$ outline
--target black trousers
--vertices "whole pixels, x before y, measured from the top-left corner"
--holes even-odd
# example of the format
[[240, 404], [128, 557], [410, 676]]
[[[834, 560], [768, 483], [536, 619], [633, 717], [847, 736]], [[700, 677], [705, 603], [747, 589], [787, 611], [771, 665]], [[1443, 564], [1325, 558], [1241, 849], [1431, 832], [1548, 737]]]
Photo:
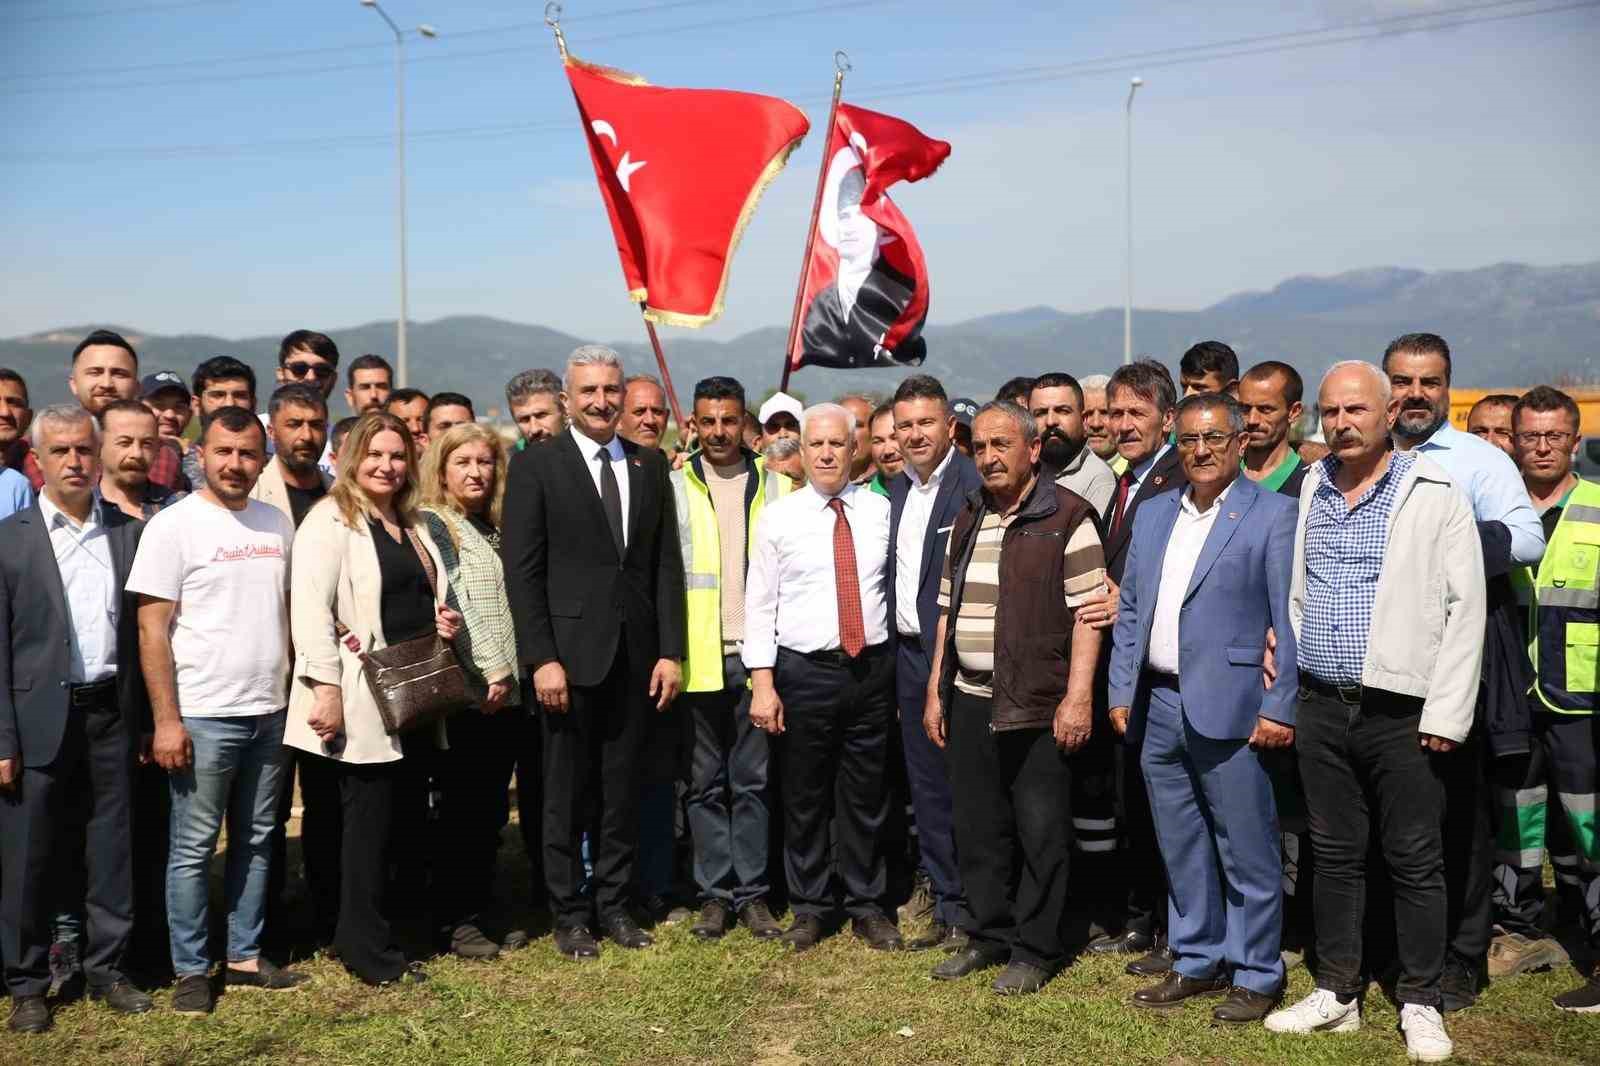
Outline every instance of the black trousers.
[[124, 978], [122, 965], [133, 925], [132, 800], [133, 749], [114, 695], [97, 706], [69, 709], [60, 750], [50, 766], [22, 768], [16, 788], [0, 797], [0, 952], [7, 962], [6, 983], [13, 997], [46, 995], [50, 981], [48, 957], [54, 913], [75, 902], [68, 897], [72, 885], [84, 886], [85, 930], [82, 960], [86, 978], [91, 987], [104, 987]]
[[1316, 855], [1315, 890], [1317, 985], [1344, 997], [1357, 994], [1364, 985], [1363, 938], [1369, 844], [1375, 831], [1390, 876], [1400, 973], [1395, 995], [1400, 1002], [1437, 1006], [1446, 939], [1446, 890], [1442, 835], [1443, 794], [1438, 763], [1455, 755], [1432, 755], [1421, 748], [1418, 737], [1422, 700], [1367, 688], [1357, 705], [1302, 687], [1296, 723], [1296, 750], [1308, 807], [1308, 820]]
[[489, 715], [472, 706], [452, 716], [448, 725], [449, 749], [440, 755], [439, 771], [442, 807], [441, 857], [436, 869], [440, 902], [436, 909], [440, 925], [447, 930], [465, 923], [480, 925], [491, 900], [501, 829], [510, 817], [508, 787], [525, 712], [519, 707], [509, 707]]
[[[647, 701], [650, 664], [631, 664], [623, 637], [608, 676], [596, 686], [569, 686], [569, 709], [565, 714], [542, 711], [544, 771], [543, 846], [546, 884], [553, 916], [558, 924], [587, 923], [592, 909], [603, 919], [629, 907], [639, 831], [640, 753], [655, 709]], [[582, 893], [585, 875], [580, 839], [592, 821], [591, 854], [593, 865], [593, 908]]]
[[[781, 785], [785, 824], [785, 870], [793, 912], [826, 918], [836, 910], [838, 898], [829, 875], [836, 870], [841, 885], [845, 912], [856, 918], [883, 912], [887, 872], [878, 839], [887, 814], [885, 766], [893, 704], [894, 658], [886, 644], [866, 649], [854, 661], [827, 664], [780, 647], [773, 676], [782, 703], [785, 732], [781, 736], [785, 762]], [[830, 852], [830, 823], [835, 837]]]
[[1152, 935], [1165, 934], [1167, 924], [1167, 888], [1166, 873], [1155, 831], [1154, 818], [1141, 766], [1142, 738], [1131, 736], [1116, 746], [1117, 820], [1122, 830], [1121, 855], [1121, 882], [1125, 890], [1124, 928]]
[[1487, 747], [1480, 728], [1475, 728], [1464, 743], [1438, 763], [1444, 798], [1442, 821], [1447, 901], [1447, 935], [1449, 952], [1475, 966], [1485, 961], [1492, 933], [1492, 902], [1494, 851], [1492, 824], [1492, 793], [1488, 785]]
[[144, 978], [164, 984], [172, 975], [169, 927], [166, 918], [165, 887], [169, 851], [171, 791], [168, 772], [153, 762], [133, 768], [132, 859], [134, 922], [128, 948], [128, 967]]
[[964, 929], [971, 919], [962, 888], [954, 831], [952, 789], [946, 753], [929, 740], [921, 723], [931, 662], [918, 639], [901, 637], [897, 644], [896, 688], [899, 711], [899, 735], [903, 749], [903, 765], [915, 816], [914, 822], [921, 867], [928, 875], [935, 899], [934, 919]]
[[689, 786], [685, 803], [693, 842], [695, 879], [702, 902], [718, 900], [737, 910], [769, 893], [769, 820], [768, 779], [770, 736], [750, 721], [751, 694], [745, 669], [736, 653], [724, 656], [724, 687], [719, 691], [689, 693], [681, 697], [692, 724], [693, 740]]
[[274, 834], [265, 938], [283, 944], [293, 932], [285, 928], [284, 895], [289, 873], [287, 858], [287, 824], [291, 817], [296, 796], [295, 783], [298, 778], [301, 809], [301, 853], [304, 876], [313, 910], [311, 933], [318, 945], [331, 943], [337, 922], [340, 887], [340, 862], [342, 814], [338, 775], [332, 771], [332, 761], [311, 753], [290, 751]]
[[406, 958], [393, 942], [386, 904], [391, 831], [394, 825], [396, 794], [403, 774], [403, 762], [359, 765], [330, 761], [339, 786], [342, 820], [341, 875], [339, 908], [334, 943], [345, 966], [362, 979], [377, 982], [395, 980], [405, 972]]
[[520, 676], [522, 706], [515, 711], [514, 767], [519, 828], [530, 870], [530, 902], [537, 909], [547, 904], [547, 887], [544, 873], [543, 830], [544, 789], [543, 784], [543, 729], [541, 717], [530, 675], [524, 670]]
[[962, 881], [973, 917], [967, 932], [976, 946], [1010, 951], [1011, 958], [1055, 973], [1067, 958], [1063, 929], [1072, 843], [1071, 814], [1072, 778], [1070, 764], [1047, 728], [993, 732], [989, 729], [991, 700], [957, 690], [947, 714], [947, 742], [954, 806], [955, 839]]

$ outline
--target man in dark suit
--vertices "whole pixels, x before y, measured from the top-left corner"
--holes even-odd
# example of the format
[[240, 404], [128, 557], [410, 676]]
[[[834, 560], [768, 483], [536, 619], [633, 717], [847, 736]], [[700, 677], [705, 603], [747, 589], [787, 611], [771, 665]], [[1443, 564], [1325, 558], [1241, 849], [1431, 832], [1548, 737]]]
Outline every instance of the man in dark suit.
[[69, 904], [73, 885], [85, 886], [86, 942], [83, 963], [91, 996], [126, 1014], [149, 1011], [152, 1001], [128, 982], [121, 968], [132, 926], [132, 773], [150, 718], [139, 662], [136, 614], [124, 588], [143, 524], [115, 508], [98, 506], [99, 440], [93, 417], [76, 405], [57, 405], [38, 412], [34, 444], [46, 482], [37, 503], [0, 523], [0, 871], [0, 946], [8, 962], [7, 982], [13, 1002], [9, 1025], [16, 1032], [39, 1033], [48, 1028], [49, 951], [52, 914]]
[[[1282, 866], [1272, 785], [1263, 756], [1293, 744], [1298, 678], [1289, 600], [1297, 504], [1241, 475], [1239, 458], [1247, 433], [1241, 405], [1225, 393], [1198, 393], [1179, 404], [1176, 445], [1190, 483], [1187, 490], [1155, 496], [1140, 510], [1121, 589], [1108, 696], [1113, 727], [1143, 748], [1142, 764], [1169, 881], [1169, 941], [1176, 961], [1160, 983], [1134, 993], [1133, 1004], [1149, 1008], [1173, 1007], [1194, 996], [1229, 993], [1212, 1017], [1235, 1024], [1261, 1021], [1278, 1001], [1285, 980], [1279, 952]], [[1269, 688], [1261, 683], [1267, 629], [1283, 634], [1276, 645], [1276, 674]]]
[[[1115, 824], [1121, 829], [1122, 847], [1121, 862], [1101, 866], [1099, 859], [1084, 863], [1092, 885], [1113, 887], [1123, 898], [1114, 902], [1108, 920], [1123, 927], [1090, 943], [1090, 953], [1142, 955], [1127, 966], [1130, 973], [1149, 976], [1164, 973], [1172, 961], [1164, 940], [1166, 886], [1147, 793], [1139, 768], [1139, 752], [1135, 746], [1114, 744], [1107, 735], [1098, 751], [1114, 774], [1114, 789], [1097, 789], [1088, 781], [1086, 792], [1075, 799], [1075, 812], [1080, 811], [1080, 838], [1088, 839], [1087, 831], [1101, 829], [1112, 814], [1105, 800], [1114, 796]], [[1108, 427], [1127, 466], [1119, 478], [1106, 525], [1105, 552], [1110, 597], [1101, 606], [1084, 608], [1090, 623], [1109, 628], [1115, 622], [1117, 597], [1127, 560], [1136, 514], [1145, 501], [1188, 484], [1177, 453], [1170, 443], [1177, 397], [1176, 386], [1166, 368], [1153, 360], [1141, 359], [1117, 369], [1107, 386]], [[1102, 644], [1101, 677], [1109, 666], [1110, 640]], [[1106, 691], [1102, 680], [1096, 691]]]
[[896, 440], [907, 465], [890, 483], [890, 542], [886, 580], [889, 618], [896, 640], [896, 700], [922, 866], [933, 896], [933, 920], [929, 930], [907, 942], [908, 949], [919, 950], [941, 945], [956, 950], [971, 916], [963, 894], [955, 850], [951, 791], [945, 753], [927, 737], [921, 723], [940, 613], [937, 598], [949, 532], [966, 499], [983, 484], [973, 461], [953, 448], [953, 420], [945, 391], [936, 378], [914, 374], [899, 385], [893, 399]]
[[658, 450], [639, 447], [617, 436], [624, 376], [615, 351], [587, 344], [568, 357], [562, 401], [571, 421], [569, 431], [527, 448], [515, 458], [508, 473], [503, 528], [506, 583], [522, 663], [530, 668], [543, 723], [545, 800], [543, 814], [545, 872], [558, 952], [574, 959], [597, 958], [598, 946], [587, 927], [592, 903], [581, 894], [584, 872], [579, 838], [589, 829], [594, 864], [593, 903], [603, 932], [622, 947], [645, 948], [653, 942], [630, 915], [630, 895], [638, 836], [639, 754], [648, 731], [650, 707], [663, 711], [679, 693], [686, 642], [683, 571], [667, 462]]

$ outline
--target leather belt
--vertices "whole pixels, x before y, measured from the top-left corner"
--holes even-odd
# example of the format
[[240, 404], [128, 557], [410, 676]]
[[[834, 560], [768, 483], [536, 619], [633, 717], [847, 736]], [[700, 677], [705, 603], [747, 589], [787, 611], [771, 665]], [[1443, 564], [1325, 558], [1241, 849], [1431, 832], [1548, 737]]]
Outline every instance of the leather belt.
[[1146, 670], [1145, 676], [1150, 686], [1154, 688], [1162, 688], [1181, 692], [1179, 675], [1150, 670]]
[[1325, 682], [1302, 671], [1299, 678], [1301, 687], [1309, 691], [1351, 706], [1358, 706], [1363, 702], [1364, 687], [1360, 684], [1333, 684]]
[[849, 656], [841, 649], [830, 649], [798, 654], [809, 661], [822, 665], [834, 667], [846, 667], [866, 660], [871, 657], [884, 651], [887, 646], [885, 642], [863, 648], [859, 655], [853, 658]]
[[83, 709], [101, 706], [115, 699], [116, 695], [117, 679], [113, 677], [91, 683], [68, 685], [69, 706], [75, 709]]

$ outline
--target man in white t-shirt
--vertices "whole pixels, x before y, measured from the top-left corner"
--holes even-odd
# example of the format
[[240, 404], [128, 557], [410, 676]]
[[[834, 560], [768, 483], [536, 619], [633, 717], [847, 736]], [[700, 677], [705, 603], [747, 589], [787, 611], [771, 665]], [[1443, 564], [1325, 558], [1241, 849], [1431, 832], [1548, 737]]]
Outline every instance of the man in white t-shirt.
[[155, 726], [153, 757], [170, 775], [172, 808], [166, 896], [175, 984], [172, 1009], [183, 1014], [208, 1014], [214, 1006], [208, 950], [208, 871], [225, 818], [229, 827], [224, 899], [229, 900], [226, 986], [272, 989], [290, 988], [305, 979], [262, 958], [259, 945], [267, 901], [272, 837], [284, 768], [283, 739], [289, 670], [287, 598], [294, 524], [278, 509], [249, 497], [265, 460], [265, 434], [249, 409], [230, 406], [214, 411], [200, 442], [205, 487], [150, 519], [128, 580], [128, 592], [137, 594], [140, 647]]

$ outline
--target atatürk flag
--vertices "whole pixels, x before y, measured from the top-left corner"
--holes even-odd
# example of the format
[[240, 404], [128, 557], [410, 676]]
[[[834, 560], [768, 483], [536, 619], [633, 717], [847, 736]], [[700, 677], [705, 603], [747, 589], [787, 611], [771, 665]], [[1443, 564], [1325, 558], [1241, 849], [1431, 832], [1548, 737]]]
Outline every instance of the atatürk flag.
[[761, 194], [810, 127], [801, 110], [779, 99], [741, 92], [656, 87], [631, 74], [566, 58], [565, 67], [582, 119], [598, 181], [607, 207], [630, 297], [643, 303], [646, 317], [658, 323], [698, 327], [721, 314], [731, 256]]
[[812, 365], [842, 368], [921, 363], [927, 347], [920, 333], [928, 311], [929, 287], [923, 254], [910, 223], [887, 195], [887, 188], [900, 180], [917, 181], [934, 172], [950, 153], [949, 143], [930, 139], [905, 121], [841, 103], [826, 149], [822, 198], [807, 266], [801, 326], [789, 356], [792, 366]]

